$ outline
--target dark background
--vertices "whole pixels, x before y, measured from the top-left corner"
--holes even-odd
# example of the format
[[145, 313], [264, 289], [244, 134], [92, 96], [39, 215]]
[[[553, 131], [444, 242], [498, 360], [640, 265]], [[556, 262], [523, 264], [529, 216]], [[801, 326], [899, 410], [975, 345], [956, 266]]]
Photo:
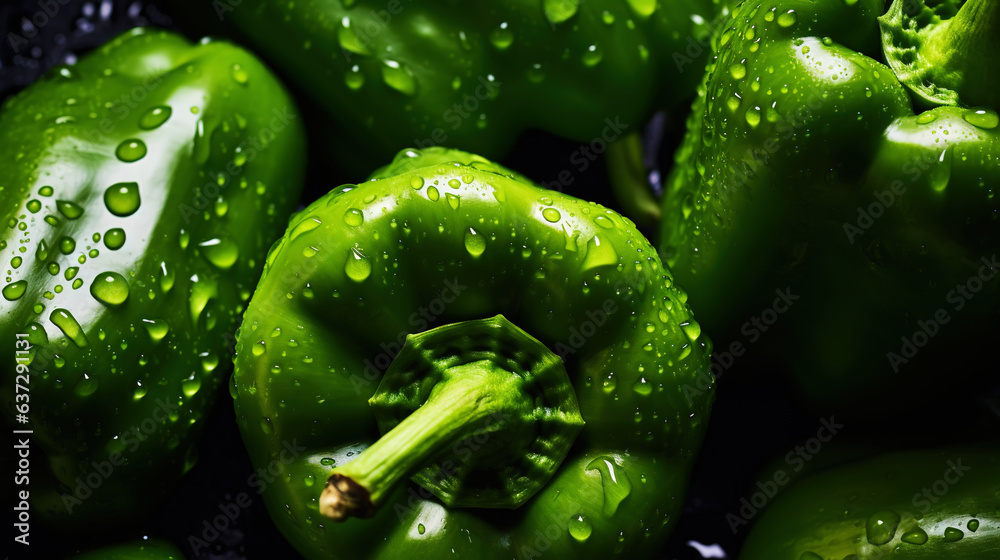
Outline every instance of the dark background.
[[[926, 390], [935, 397], [906, 409], [887, 395], [884, 411], [821, 410], [803, 407], [775, 360], [753, 346], [720, 376], [708, 435], [693, 472], [683, 516], [661, 557], [665, 559], [735, 558], [750, 528], [743, 524], [734, 534], [725, 516], [738, 513], [743, 498], [751, 498], [757, 482], [770, 479], [778, 467], [791, 471], [782, 458], [788, 450], [815, 436], [824, 417], [846, 426], [830, 445], [834, 449], [808, 462], [807, 471], [870, 452], [912, 445], [915, 438], [925, 445], [955, 442], [981, 434], [996, 434], [1000, 415], [1000, 388], [995, 377], [997, 358], [984, 348], [980, 378], [965, 384], [938, 383]], [[254, 472], [241, 440], [226, 387], [221, 387], [216, 405], [205, 425], [198, 464], [187, 474], [169, 500], [135, 528], [111, 527], [103, 534], [68, 536], [54, 534], [33, 520], [31, 558], [57, 558], [98, 545], [145, 535], [169, 538], [193, 559], [188, 537], [202, 534], [203, 522], [219, 515], [219, 505], [232, 503], [242, 491], [253, 498], [230, 528], [196, 558], [206, 559], [299, 558], [271, 522], [261, 499], [246, 480]], [[40, 10], [37, 0], [0, 0], [0, 29], [4, 34], [0, 53], [0, 101], [19, 91], [55, 64], [70, 63], [126, 29], [146, 24], [176, 29], [193, 39], [215, 32], [198, 17], [182, 13], [167, 0], [105, 1], [52, 0], [60, 10], [37, 30], [23, 22]], [[526, 133], [503, 163], [538, 181], [552, 181], [580, 145], [537, 132]], [[648, 164], [667, 167], [683, 132], [684, 114], [656, 115], [647, 128]], [[311, 159], [324, 165], [310, 167], [302, 203], [308, 203], [337, 185], [365, 179], [329, 169], [336, 158], [321, 153], [326, 143], [310, 130]], [[616, 208], [606, 186], [606, 168], [602, 160], [575, 179], [567, 193]], [[736, 333], [710, 333], [718, 350], [743, 337]], [[15, 51], [7, 39], [9, 32], [26, 37], [34, 31], [33, 37]], [[302, 111], [308, 114], [312, 105], [292, 88]], [[703, 556], [691, 542], [717, 547]]]

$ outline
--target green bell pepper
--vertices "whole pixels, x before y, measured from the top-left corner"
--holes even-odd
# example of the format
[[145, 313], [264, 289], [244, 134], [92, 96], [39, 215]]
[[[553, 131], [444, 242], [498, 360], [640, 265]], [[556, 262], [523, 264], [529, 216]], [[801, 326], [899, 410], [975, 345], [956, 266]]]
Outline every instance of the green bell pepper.
[[[744, 4], [715, 39], [715, 51], [667, 186], [660, 242], [667, 263], [686, 287], [708, 330], [737, 330], [748, 340], [782, 351], [807, 395], [819, 401], [883, 400], [887, 389], [904, 402], [903, 394], [920, 389], [911, 362], [919, 354], [925, 371], [954, 366], [955, 356], [988, 345], [1000, 296], [1000, 282], [995, 281], [1000, 201], [993, 193], [1000, 179], [1000, 133], [996, 108], [943, 105], [921, 111], [906, 93], [912, 84], [881, 62], [880, 36], [891, 59], [910, 61], [910, 75], [921, 62], [936, 61], [939, 71], [953, 77], [956, 99], [966, 104], [987, 102], [977, 83], [954, 78], [979, 66], [965, 64], [963, 56], [941, 54], [943, 41], [966, 56], [996, 64], [996, 57], [984, 56], [1000, 23], [996, 2], [947, 0], [921, 6], [915, 15], [903, 17], [899, 0], [879, 26], [882, 0], [815, 3], [797, 0], [771, 0]], [[775, 290], [790, 294], [786, 301], [775, 300]]]
[[273, 520], [288, 539], [308, 558], [492, 558], [654, 556], [677, 519], [690, 466], [706, 426], [714, 382], [707, 365], [711, 346], [685, 304], [686, 297], [632, 222], [605, 208], [535, 186], [487, 160], [462, 152], [432, 148], [405, 151], [365, 183], [340, 187], [299, 213], [268, 255], [266, 268], [239, 331], [233, 393], [238, 421]]
[[[639, 139], [642, 125], [655, 108], [674, 109], [692, 97], [708, 54], [707, 37], [719, 13], [728, 13], [728, 0], [618, 1], [541, 0], [470, 7], [454, 0], [432, 2], [319, 0], [308, 2], [260, 1], [250, 5], [226, 0], [210, 2], [220, 20], [231, 23], [338, 123], [337, 136], [350, 144], [337, 149], [357, 154], [354, 170], [365, 172], [407, 146], [425, 147], [447, 145], [495, 158], [503, 157], [523, 130], [540, 129], [587, 145], [568, 164], [585, 171], [606, 148], [615, 182], [646, 184]], [[620, 200], [632, 216], [659, 214], [658, 204], [643, 188]], [[564, 189], [572, 180], [572, 176], [559, 184]]]
[[0, 302], [0, 338], [13, 351], [0, 367], [5, 416], [17, 428], [34, 430], [26, 439], [32, 463], [29, 477], [31, 514], [76, 526], [105, 525], [111, 520], [128, 520], [149, 509], [196, 460], [195, 444], [206, 413], [226, 372], [233, 332], [263, 266], [263, 257], [299, 198], [304, 150], [303, 133], [290, 98], [266, 68], [251, 54], [228, 43], [205, 40], [195, 46], [176, 34], [144, 28], [124, 33], [74, 65], [54, 68], [45, 78], [8, 100], [0, 113], [0, 200], [4, 229], [0, 241], [5, 275]]
[[178, 548], [168, 541], [155, 539], [145, 539], [139, 541], [124, 543], [105, 547], [73, 556], [71, 560], [184, 560], [184, 555]]
[[752, 530], [740, 554], [740, 560], [844, 560], [960, 558], [964, 560], [993, 560], [1000, 552], [1000, 457], [995, 449], [968, 448], [894, 453], [823, 471], [800, 481], [783, 493], [771, 504]]

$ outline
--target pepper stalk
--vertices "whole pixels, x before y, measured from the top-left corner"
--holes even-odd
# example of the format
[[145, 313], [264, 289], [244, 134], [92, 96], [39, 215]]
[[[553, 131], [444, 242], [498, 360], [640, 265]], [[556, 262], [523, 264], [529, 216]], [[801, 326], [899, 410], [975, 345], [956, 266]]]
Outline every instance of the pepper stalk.
[[386, 372], [370, 403], [383, 436], [351, 462], [333, 469], [320, 498], [319, 512], [339, 522], [351, 517], [371, 517], [398, 486], [410, 477], [449, 506], [517, 508], [543, 487], [561, 463], [583, 425], [575, 395], [561, 359], [541, 343], [499, 315], [492, 318], [447, 325], [407, 337], [406, 343]]

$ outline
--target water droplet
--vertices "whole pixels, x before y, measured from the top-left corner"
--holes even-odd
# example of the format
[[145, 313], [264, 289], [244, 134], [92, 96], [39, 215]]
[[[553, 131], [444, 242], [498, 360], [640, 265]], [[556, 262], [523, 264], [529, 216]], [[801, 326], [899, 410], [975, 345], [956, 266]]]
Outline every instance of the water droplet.
[[352, 248], [345, 264], [345, 272], [349, 278], [356, 282], [362, 282], [370, 276], [372, 267], [370, 261], [356, 248]]
[[263, 416], [260, 422], [260, 426], [263, 433], [268, 434], [273, 434], [273, 426], [272, 422], [270, 418], [266, 416]]
[[430, 186], [427, 190], [427, 196], [429, 200], [434, 201], [439, 200], [440, 195], [438, 190], [435, 186]]
[[602, 21], [607, 25], [613, 25], [615, 21], [615, 17], [612, 13], [607, 10], [604, 10], [601, 15], [602, 15]]
[[231, 68], [231, 76], [233, 80], [239, 84], [246, 85], [249, 77], [247, 71], [238, 63], [234, 63]]
[[199, 317], [211, 299], [215, 298], [218, 294], [218, 282], [213, 278], [200, 278], [196, 276], [192, 278], [193, 282], [190, 288], [189, 299], [189, 312], [191, 319], [193, 325], [197, 326]]
[[652, 384], [648, 382], [645, 378], [640, 378], [632, 387], [634, 392], [640, 395], [644, 396], [648, 396], [652, 391]]
[[200, 355], [202, 359], [201, 360], [203, 371], [206, 373], [210, 373], [216, 369], [219, 363], [219, 357], [214, 354], [206, 352]]
[[26, 206], [28, 210], [32, 213], [36, 213], [41, 210], [42, 206], [41, 202], [36, 199], [32, 199], [27, 202]]
[[917, 124], [928, 124], [933, 122], [937, 120], [937, 114], [931, 111], [927, 111], [919, 115], [916, 119]]
[[472, 257], [477, 258], [485, 251], [486, 245], [485, 238], [473, 229], [471, 226], [464, 236], [464, 243], [466, 249]]
[[546, 208], [542, 211], [542, 215], [548, 222], [555, 223], [561, 219], [561, 214], [557, 209], [549, 207], [550, 208]]
[[700, 323], [693, 319], [688, 320], [679, 324], [682, 330], [691, 342], [695, 342], [700, 337], [701, 331]]
[[578, 542], [584, 542], [590, 537], [593, 531], [591, 523], [582, 514], [578, 514], [570, 517], [567, 528], [570, 535]]
[[410, 184], [413, 189], [419, 189], [423, 187], [424, 181], [422, 177], [418, 176], [413, 176], [410, 180]]
[[628, 4], [640, 19], [645, 19], [652, 15], [656, 8], [656, 0], [628, 0]]
[[146, 145], [142, 140], [136, 139], [128, 139], [121, 142], [116, 149], [116, 155], [119, 160], [127, 163], [137, 161], [141, 159], [146, 155], [147, 151]]
[[137, 386], [133, 393], [133, 400], [136, 401], [141, 400], [148, 392], [148, 388], [142, 385], [141, 381], [137, 381]]
[[418, 523], [418, 528], [417, 526], [418, 533], [422, 535], [425, 534], [426, 529], [424, 525], [422, 523]]
[[171, 117], [172, 109], [168, 106], [157, 106], [149, 109], [143, 113], [139, 120], [138, 126], [142, 129], [149, 130], [157, 128], [167, 121]]
[[239, 247], [235, 242], [228, 238], [215, 238], [203, 242], [199, 244], [206, 259], [216, 267], [223, 270], [227, 270], [235, 264], [239, 256]]
[[617, 253], [610, 242], [602, 242], [598, 236], [595, 236], [587, 242], [587, 252], [583, 262], [583, 270], [589, 270], [601, 266], [614, 265], [618, 263], [619, 257]]
[[968, 521], [967, 525], [967, 529], [971, 532], [975, 532], [978, 530], [980, 523], [978, 519], [972, 519]]
[[446, 193], [446, 199], [450, 207], [454, 210], [458, 210], [460, 206], [460, 196], [452, 193]]
[[416, 91], [416, 81], [410, 69], [393, 60], [385, 60], [381, 69], [383, 80], [387, 85], [400, 92], [406, 95], [414, 95]]
[[571, 18], [577, 13], [580, 0], [543, 0], [543, 9], [546, 17], [553, 25], [561, 23]]
[[18, 256], [16, 256], [11, 259], [11, 266], [15, 269], [19, 268], [22, 263], [22, 257]]
[[56, 202], [58, 211], [69, 220], [74, 220], [83, 215], [84, 211], [82, 207], [70, 201], [62, 200], [57, 200]]
[[5, 299], [9, 301], [15, 301], [23, 296], [27, 288], [27, 281], [22, 280], [21, 280], [7, 284], [2, 290], [2, 294]]
[[928, 540], [928, 535], [922, 528], [918, 527], [904, 533], [901, 538], [902, 542], [910, 544], [919, 545], [925, 544]]
[[545, 74], [540, 63], [536, 63], [531, 65], [528, 69], [526, 74], [529, 81], [536, 84], [541, 82], [545, 79]]
[[794, 10], [788, 10], [788, 11], [777, 16], [777, 24], [781, 27], [787, 28], [793, 26], [797, 21], [797, 16]]
[[585, 66], [591, 67], [600, 63], [603, 58], [603, 52], [595, 45], [590, 45], [581, 57], [581, 59]]
[[108, 305], [116, 306], [125, 302], [129, 295], [129, 285], [123, 276], [115, 272], [108, 271], [97, 275], [90, 286], [90, 291], [92, 296], [99, 301]]
[[77, 396], [84, 397], [92, 395], [98, 388], [98, 378], [85, 373], [76, 384], [74, 387], [74, 392]]
[[357, 54], [366, 55], [372, 54], [366, 45], [362, 43], [354, 29], [349, 18], [345, 16], [341, 21], [341, 26], [338, 30], [337, 36], [340, 46], [346, 50]]
[[735, 62], [730, 65], [729, 70], [731, 76], [735, 79], [739, 80], [743, 79], [746, 75], [746, 69], [745, 65], [741, 62]]
[[900, 521], [900, 516], [896, 512], [888, 510], [884, 510], [873, 513], [866, 522], [866, 532], [868, 543], [875, 545], [882, 545], [888, 543], [894, 538], [896, 530]]
[[604, 392], [609, 394], [614, 392], [617, 388], [617, 379], [614, 373], [610, 372], [602, 381], [602, 388]]
[[104, 194], [104, 202], [107, 209], [116, 216], [123, 217], [129, 216], [137, 211], [140, 205], [140, 196], [138, 184], [134, 182], [121, 182], [113, 185], [107, 188]]
[[200, 390], [202, 383], [201, 378], [196, 374], [192, 374], [192, 376], [182, 382], [182, 392], [187, 397], [192, 397]]
[[364, 216], [363, 212], [359, 209], [355, 208], [350, 208], [345, 212], [344, 217], [344, 221], [348, 226], [357, 227], [362, 225], [364, 221]]
[[53, 195], [54, 191], [53, 187], [49, 186], [43, 186], [38, 190], [38, 194], [42, 196], [48, 197]]
[[112, 228], [105, 233], [104, 238], [104, 243], [107, 248], [111, 250], [118, 250], [124, 245], [126, 238], [125, 231], [121, 228]]
[[73, 315], [67, 309], [57, 308], [49, 316], [50, 321], [54, 324], [78, 347], [82, 348], [88, 346], [88, 340], [81, 327]]
[[929, 184], [935, 191], [940, 192], [944, 191], [950, 182], [952, 165], [952, 151], [950, 147], [942, 151], [939, 156], [937, 165], [932, 166], [929, 172], [928, 177]]
[[761, 120], [761, 114], [759, 106], [755, 106], [747, 109], [745, 116], [746, 121], [752, 128], [756, 128], [759, 124]]
[[143, 323], [153, 343], [159, 343], [169, 332], [169, 324], [164, 320], [155, 320], [143, 319]]
[[944, 542], [956, 542], [964, 538], [964, 532], [958, 528], [950, 527], [946, 527], [944, 531]]
[[352, 90], [359, 90], [364, 84], [365, 79], [363, 74], [361, 73], [358, 65], [354, 65], [350, 70], [345, 73], [345, 84]]
[[969, 110], [964, 113], [963, 118], [966, 121], [981, 129], [993, 129], [1000, 125], [1000, 116], [994, 109], [982, 107], [984, 108], [974, 108]]
[[616, 512], [620, 503], [631, 494], [631, 483], [624, 469], [615, 463], [614, 459], [608, 456], [601, 456], [590, 462], [587, 466], [587, 470], [598, 470], [601, 474], [603, 486], [604, 501], [602, 513], [606, 516], [613, 516]]
[[503, 21], [498, 28], [493, 30], [490, 35], [490, 41], [496, 49], [503, 51], [507, 49], [512, 44], [514, 37], [512, 32], [508, 28], [508, 23]]

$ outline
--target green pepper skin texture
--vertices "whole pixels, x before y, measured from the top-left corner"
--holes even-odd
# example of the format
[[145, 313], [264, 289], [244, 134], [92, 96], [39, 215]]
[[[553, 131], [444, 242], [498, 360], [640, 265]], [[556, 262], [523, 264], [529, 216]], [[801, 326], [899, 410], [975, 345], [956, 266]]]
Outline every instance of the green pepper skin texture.
[[[0, 200], [2, 204], [4, 292], [0, 302], [0, 338], [25, 351], [18, 363], [28, 365], [30, 381], [18, 376], [19, 385], [30, 385], [29, 425], [15, 424], [15, 375], [14, 354], [2, 365], [4, 411], [10, 424], [32, 429], [32, 510], [41, 518], [81, 526], [133, 519], [152, 505], [194, 463], [197, 435], [226, 371], [232, 334], [263, 266], [263, 257], [299, 198], [304, 148], [303, 134], [291, 99], [255, 56], [228, 43], [213, 41], [194, 45], [176, 34], [141, 28], [123, 34], [70, 67], [61, 67], [8, 101], [0, 115]], [[262, 133], [270, 142], [256, 145]]]
[[[490, 558], [653, 556], [662, 545], [679, 512], [690, 463], [700, 443], [715, 385], [707, 364], [711, 346], [685, 304], [686, 297], [631, 222], [608, 209], [516, 180], [502, 168], [464, 152], [435, 149], [405, 151], [367, 183], [336, 189], [298, 214], [268, 256], [266, 269], [239, 331], [233, 390], [238, 421], [254, 465], [279, 470], [263, 495], [274, 522], [307, 558]], [[551, 481], [519, 509], [449, 508], [421, 496], [419, 487], [404, 485], [391, 494], [373, 518], [334, 523], [319, 514], [317, 500], [332, 466], [347, 463], [380, 436], [368, 400], [405, 335], [443, 324], [490, 317], [499, 313], [563, 358], [586, 425]], [[599, 458], [609, 460], [618, 483], [589, 464]], [[573, 531], [591, 533], [578, 541], [568, 533], [573, 519]]]
[[645, 0], [616, 1], [536, 0], [517, 2], [493, 2], [472, 8], [454, 0], [429, 2], [310, 0], [300, 2], [250, 1], [226, 10], [225, 3], [209, 2], [223, 21], [230, 22], [266, 57], [314, 100], [339, 126], [337, 135], [350, 140], [348, 148], [362, 147], [366, 172], [408, 146], [448, 145], [495, 158], [503, 156], [523, 130], [536, 128], [583, 143], [602, 137], [605, 141], [639, 130], [644, 119], [655, 108], [674, 108], [691, 98], [708, 54], [707, 37], [717, 16], [728, 9], [726, 0], [680, 0], [658, 3]]
[[797, 483], [779, 496], [754, 526], [740, 554], [740, 560], [872, 560], [876, 559], [925, 560], [948, 558], [968, 560], [989, 560], [997, 558], [1000, 551], [1000, 457], [995, 449], [955, 449], [893, 453], [823, 471]]
[[184, 555], [178, 548], [168, 541], [154, 539], [138, 541], [109, 546], [74, 556], [70, 560], [184, 560]]
[[[672, 172], [664, 202], [660, 244], [668, 264], [691, 294], [692, 303], [710, 331], [740, 330], [743, 340], [782, 350], [807, 397], [831, 403], [880, 399], [888, 389], [899, 395], [915, 386], [904, 379], [915, 372], [914, 358], [931, 371], [936, 367], [953, 367], [957, 348], [972, 349], [991, 331], [1000, 292], [992, 268], [998, 245], [998, 201], [993, 190], [1000, 179], [1000, 137], [995, 108], [980, 111], [941, 106], [916, 115], [906, 91], [881, 59], [877, 18], [884, 8], [881, 0], [823, 3], [769, 0], [745, 3], [715, 41], [716, 54], [709, 67]], [[775, 332], [755, 328], [749, 321], [773, 304], [776, 290], [789, 290], [797, 298], [786, 315], [770, 320]], [[957, 288], [973, 282], [974, 297], [965, 297]]]

